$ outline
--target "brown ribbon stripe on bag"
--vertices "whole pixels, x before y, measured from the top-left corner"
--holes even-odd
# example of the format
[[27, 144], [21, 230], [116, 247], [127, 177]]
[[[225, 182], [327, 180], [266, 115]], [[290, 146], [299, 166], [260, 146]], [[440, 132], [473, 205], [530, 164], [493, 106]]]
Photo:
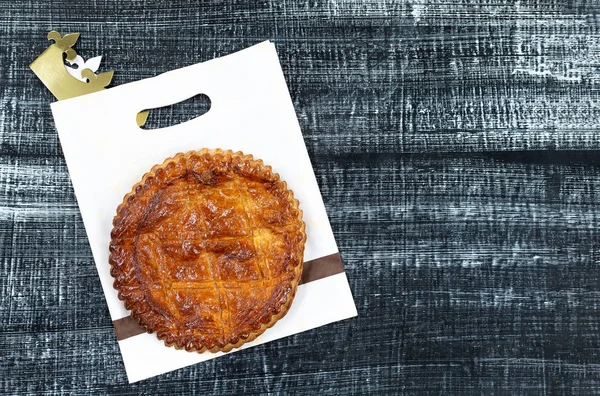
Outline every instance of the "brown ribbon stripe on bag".
[[[303, 264], [303, 270], [300, 284], [304, 284], [344, 272], [343, 265], [339, 253], [333, 254], [308, 261]], [[118, 341], [126, 339], [146, 332], [139, 324], [137, 320], [130, 316], [113, 321], [113, 323]]]

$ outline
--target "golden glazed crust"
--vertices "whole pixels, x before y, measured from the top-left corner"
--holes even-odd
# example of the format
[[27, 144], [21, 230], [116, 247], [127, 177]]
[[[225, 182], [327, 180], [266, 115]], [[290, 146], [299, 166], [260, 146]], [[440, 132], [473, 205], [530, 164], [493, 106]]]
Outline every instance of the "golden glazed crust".
[[293, 300], [301, 276], [306, 233], [298, 202], [282, 180], [260, 161], [239, 152], [203, 149], [179, 154], [153, 167], [124, 199], [113, 222], [109, 260], [115, 288], [126, 307], [148, 332], [153, 332], [169, 346], [200, 352], [228, 351], [256, 338], [286, 314]]

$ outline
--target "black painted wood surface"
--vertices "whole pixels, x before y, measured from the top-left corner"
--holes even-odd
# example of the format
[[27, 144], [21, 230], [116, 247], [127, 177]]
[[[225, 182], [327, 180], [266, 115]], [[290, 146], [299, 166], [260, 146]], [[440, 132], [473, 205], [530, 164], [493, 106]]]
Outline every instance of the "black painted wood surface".
[[[600, 182], [600, 3], [590, 0], [538, 0], [270, 1], [239, 4], [217, 1], [192, 7], [183, 1], [97, 1], [84, 5], [60, 2], [14, 0], [0, 5], [0, 393], [186, 394], [190, 393], [405, 394], [591, 395], [600, 393], [600, 226], [598, 189]], [[359, 317], [127, 386], [123, 366], [49, 108], [52, 96], [27, 67], [47, 46], [45, 35], [51, 29], [82, 32], [77, 51], [87, 58], [103, 53], [103, 70], [115, 69], [114, 86], [233, 52], [269, 38], [275, 42], [356, 301]]]

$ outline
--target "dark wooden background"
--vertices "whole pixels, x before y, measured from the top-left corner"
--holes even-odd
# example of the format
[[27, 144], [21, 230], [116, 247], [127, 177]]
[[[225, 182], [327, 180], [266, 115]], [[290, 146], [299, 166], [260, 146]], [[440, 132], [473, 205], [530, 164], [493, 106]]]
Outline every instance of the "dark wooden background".
[[[0, 3], [0, 393], [185, 394], [189, 393], [418, 394], [592, 395], [600, 393], [600, 150], [600, 4], [595, 0], [557, 0], [251, 1], [241, 5], [222, 0], [190, 7], [187, 1], [95, 1], [77, 6], [74, 2], [13, 0]], [[115, 69], [114, 86], [230, 53], [269, 38], [275, 42], [356, 301], [359, 317], [181, 370], [129, 386], [48, 105], [55, 99], [27, 67], [47, 46], [47, 31], [82, 32], [77, 51], [85, 57], [105, 54], [102, 70]]]

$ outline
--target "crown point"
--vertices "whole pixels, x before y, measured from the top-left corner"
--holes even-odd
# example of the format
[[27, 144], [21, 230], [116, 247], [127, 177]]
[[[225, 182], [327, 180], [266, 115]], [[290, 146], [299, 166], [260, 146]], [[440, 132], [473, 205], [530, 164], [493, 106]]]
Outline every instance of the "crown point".
[[77, 55], [76, 51], [71, 48], [67, 48], [64, 52], [66, 55], [66, 60], [70, 62], [70, 63], [74, 62], [77, 56]]
[[60, 33], [54, 30], [53, 30], [48, 33], [47, 38], [49, 41], [52, 40], [56, 42], [60, 41], [61, 37]]
[[96, 81], [102, 86], [100, 87], [105, 87], [109, 85], [112, 80], [114, 72], [113, 70], [96, 75]]
[[65, 48], [69, 48], [73, 46], [77, 41], [80, 35], [80, 33], [76, 32], [78, 33], [73, 33], [67, 34], [61, 38], [61, 43]]

